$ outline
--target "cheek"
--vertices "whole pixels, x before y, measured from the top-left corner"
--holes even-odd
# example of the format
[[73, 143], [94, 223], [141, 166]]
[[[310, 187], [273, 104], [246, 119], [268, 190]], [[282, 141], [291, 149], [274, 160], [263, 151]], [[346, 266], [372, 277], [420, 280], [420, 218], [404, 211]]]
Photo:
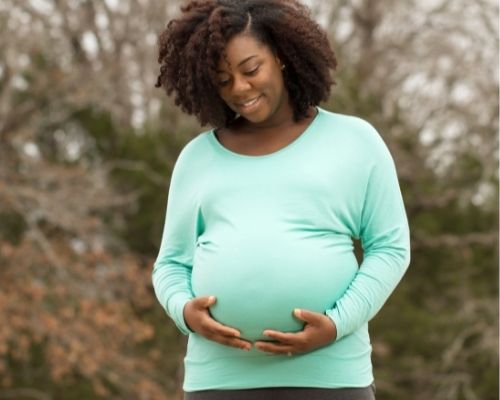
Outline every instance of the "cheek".
[[266, 78], [267, 84], [268, 89], [272, 91], [273, 93], [277, 94], [281, 94], [284, 90], [284, 79], [282, 74], [280, 70], [270, 70]]
[[227, 105], [229, 98], [228, 94], [226, 90], [219, 90], [218, 93], [219, 96]]
[[270, 87], [270, 92], [272, 92], [272, 96], [274, 97], [276, 102], [279, 102], [280, 100], [284, 95], [286, 91], [283, 80], [279, 78], [277, 78]]
[[218, 89], [217, 92], [219, 96], [219, 97], [223, 98], [223, 99], [227, 97], [226, 91], [223, 89]]

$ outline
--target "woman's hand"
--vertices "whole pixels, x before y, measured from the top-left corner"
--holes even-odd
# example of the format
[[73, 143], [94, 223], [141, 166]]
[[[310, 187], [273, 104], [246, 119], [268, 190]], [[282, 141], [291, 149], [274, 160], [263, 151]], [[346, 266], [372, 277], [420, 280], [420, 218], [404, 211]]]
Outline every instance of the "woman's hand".
[[264, 331], [265, 335], [277, 340], [279, 342], [256, 341], [255, 346], [257, 349], [269, 353], [291, 355], [299, 353], [305, 353], [329, 344], [336, 340], [337, 332], [335, 324], [328, 316], [316, 312], [305, 310], [295, 310], [294, 315], [299, 319], [306, 322], [304, 329], [296, 333], [287, 333], [268, 329]]
[[198, 297], [191, 300], [184, 306], [183, 313], [184, 319], [190, 329], [208, 339], [224, 345], [238, 348], [244, 350], [249, 351], [252, 346], [250, 342], [239, 338], [240, 334], [238, 330], [231, 328], [220, 323], [213, 319], [209, 312], [209, 307], [213, 305], [217, 300], [214, 296]]

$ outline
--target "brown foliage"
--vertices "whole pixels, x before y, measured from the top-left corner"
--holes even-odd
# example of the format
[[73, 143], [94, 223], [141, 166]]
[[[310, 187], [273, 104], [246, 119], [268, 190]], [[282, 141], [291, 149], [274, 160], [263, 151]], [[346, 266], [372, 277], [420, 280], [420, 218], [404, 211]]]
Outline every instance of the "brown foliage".
[[61, 239], [56, 245], [55, 252], [70, 274], [62, 279], [55, 271], [47, 255], [26, 237], [17, 247], [3, 242], [0, 248], [2, 290], [0, 294], [0, 318], [3, 322], [0, 326], [0, 386], [9, 387], [13, 379], [9, 370], [9, 357], [20, 363], [30, 363], [32, 344], [43, 344], [44, 353], [51, 377], [55, 382], [67, 384], [83, 377], [92, 383], [96, 393], [107, 398], [112, 398], [109, 389], [110, 384], [122, 393], [137, 399], [165, 399], [164, 389], [158, 382], [161, 378], [156, 369], [157, 352], [152, 351], [145, 355], [139, 355], [136, 346], [153, 338], [154, 330], [151, 325], [141, 320], [139, 312], [153, 306], [154, 301], [149, 289], [150, 279], [149, 271], [140, 268], [137, 261], [128, 256], [114, 256], [106, 252], [87, 251], [79, 256]]

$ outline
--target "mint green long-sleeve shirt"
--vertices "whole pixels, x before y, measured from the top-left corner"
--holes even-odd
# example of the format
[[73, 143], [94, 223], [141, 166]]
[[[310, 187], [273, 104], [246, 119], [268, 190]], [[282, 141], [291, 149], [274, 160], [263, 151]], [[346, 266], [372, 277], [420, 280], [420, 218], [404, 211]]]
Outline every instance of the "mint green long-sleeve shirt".
[[[368, 322], [380, 309], [403, 276], [410, 262], [410, 247], [408, 223], [394, 163], [388, 148], [374, 127], [363, 119], [331, 112], [318, 107], [318, 114], [305, 131], [290, 144], [271, 154], [256, 156], [238, 154], [224, 147], [211, 130], [201, 133], [184, 147], [176, 162], [170, 185], [165, 224], [159, 255], [154, 265], [152, 278], [156, 297], [182, 333], [189, 335], [184, 365], [184, 391], [236, 389], [285, 386], [329, 388], [369, 386], [373, 380]], [[265, 328], [294, 333], [303, 329], [303, 323], [292, 315], [294, 308], [305, 309], [326, 314], [337, 326], [337, 340], [317, 350], [291, 356], [271, 355], [253, 348], [248, 352], [213, 342], [190, 330], [183, 318], [183, 307], [193, 297], [215, 295], [218, 301], [209, 309], [214, 319], [240, 331], [243, 338], [253, 341], [270, 338], [263, 335]], [[365, 253], [360, 266], [354, 255], [352, 238], [360, 238]]]

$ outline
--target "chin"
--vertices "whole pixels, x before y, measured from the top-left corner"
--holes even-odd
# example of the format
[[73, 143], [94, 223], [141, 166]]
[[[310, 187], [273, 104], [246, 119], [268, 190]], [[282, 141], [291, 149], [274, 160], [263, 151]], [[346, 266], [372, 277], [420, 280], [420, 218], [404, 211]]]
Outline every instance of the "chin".
[[244, 118], [249, 122], [253, 124], [261, 124], [265, 123], [271, 119], [274, 114], [269, 110], [262, 110], [259, 112], [246, 115], [240, 115]]
[[266, 122], [269, 118], [270, 117], [264, 116], [265, 117], [249, 116], [243, 116], [242, 114], [242, 117], [246, 119], [249, 122], [253, 124], [260, 124]]

